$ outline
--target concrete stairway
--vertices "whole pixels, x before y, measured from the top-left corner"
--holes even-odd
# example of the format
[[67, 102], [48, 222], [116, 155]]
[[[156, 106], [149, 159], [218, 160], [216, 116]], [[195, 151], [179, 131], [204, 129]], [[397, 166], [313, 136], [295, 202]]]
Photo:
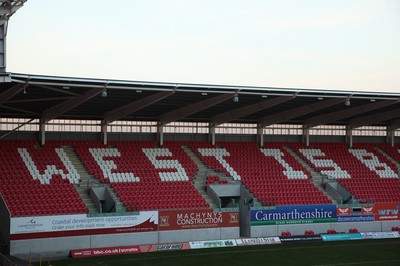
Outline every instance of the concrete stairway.
[[211, 174], [212, 175], [218, 175], [212, 170], [208, 169], [206, 165], [202, 162], [190, 147], [186, 146], [182, 146], [183, 151], [184, 150], [197, 166], [198, 170], [195, 176], [194, 175], [193, 184], [194, 186], [210, 206], [212, 208], [217, 208], [216, 204], [214, 203], [207, 193], [205, 189], [206, 180], [207, 176]]
[[80, 176], [80, 183], [79, 185], [75, 185], [75, 187], [82, 200], [85, 204], [87, 207], [89, 211], [89, 213], [98, 213], [98, 212], [91, 200], [88, 193], [88, 186], [89, 182], [93, 179], [93, 176], [89, 174], [89, 173], [83, 163], [78, 156], [72, 146], [66, 145], [62, 146], [62, 147]]
[[[89, 174], [86, 167], [81, 160], [77, 155], [73, 147], [69, 146], [63, 146], [63, 148], [69, 158], [81, 177], [80, 185], [75, 185], [76, 189], [86, 206], [88, 207], [89, 213], [98, 213], [97, 209], [92, 202], [88, 194], [89, 182], [92, 186], [97, 183], [93, 175]], [[115, 206], [116, 212], [126, 212], [126, 209], [118, 196], [115, 191], [111, 188], [109, 184], [103, 185], [106, 187], [112, 196], [115, 202]]]
[[116, 213], [120, 213], [127, 212], [126, 208], [115, 191], [113, 190], [109, 184], [106, 184], [105, 186], [108, 190], [110, 194], [111, 194], [113, 199], [115, 203], [115, 211]]
[[288, 151], [291, 156], [292, 156], [303, 166], [311, 173], [311, 182], [326, 196], [334, 203], [335, 203], [336, 205], [337, 201], [333, 199], [330, 195], [328, 195], [324, 188], [322, 186], [322, 177], [320, 173], [315, 171], [309, 164], [305, 161], [294, 151], [289, 147], [285, 147], [285, 150]]

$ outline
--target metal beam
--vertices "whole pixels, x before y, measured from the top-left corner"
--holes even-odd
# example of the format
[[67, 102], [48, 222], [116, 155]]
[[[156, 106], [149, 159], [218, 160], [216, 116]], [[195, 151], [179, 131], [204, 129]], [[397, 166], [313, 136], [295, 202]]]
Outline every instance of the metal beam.
[[344, 102], [346, 99], [341, 98], [339, 99], [333, 99], [320, 101], [316, 103], [309, 105], [307, 105], [292, 109], [282, 112], [266, 116], [262, 118], [261, 117], [260, 123], [263, 127], [274, 124], [277, 124], [303, 115], [321, 110], [340, 103]]
[[45, 98], [37, 98], [33, 99], [17, 100], [8, 101], [7, 103], [9, 104], [24, 103], [36, 102], [51, 101], [69, 100], [70, 99], [74, 97], [63, 97]]
[[7, 0], [4, 0], [0, 1], [0, 24], [2, 24], [6, 22], [17, 10], [23, 6], [23, 4], [28, 0], [13, 0], [5, 1]]
[[350, 129], [358, 128], [358, 127], [370, 125], [375, 124], [377, 124], [381, 122], [390, 120], [396, 118], [400, 118], [400, 113], [398, 109], [395, 109], [395, 110], [379, 113], [374, 114], [365, 116], [355, 119], [351, 120], [349, 126]]
[[179, 108], [166, 113], [164, 115], [160, 116], [160, 120], [165, 124], [175, 121], [179, 119], [190, 115], [198, 112], [225, 101], [229, 99], [230, 101], [232, 98], [232, 94], [223, 94], [202, 101]]
[[14, 132], [20, 128], [30, 123], [36, 119], [34, 118], [31, 119], [26, 122], [22, 123], [15, 128], [4, 134], [0, 136], [0, 140], [1, 139]]
[[400, 119], [396, 119], [396, 120], [391, 121], [389, 125], [390, 129], [395, 130], [399, 128], [400, 128]]
[[22, 91], [26, 88], [27, 84], [18, 84], [14, 86], [0, 94], [0, 105], [4, 104], [6, 102], [13, 97]]
[[213, 124], [218, 125], [229, 122], [236, 119], [247, 116], [247, 115], [255, 113], [288, 101], [289, 101], [295, 97], [293, 96], [289, 96], [291, 97], [278, 97], [271, 99], [265, 100], [265, 101], [253, 104], [219, 114], [216, 115], [210, 118]]
[[2, 105], [1, 108], [7, 109], [15, 111], [22, 113], [25, 113], [33, 115], [36, 117], [39, 117], [39, 113], [19, 108], [12, 107], [10, 106]]
[[104, 116], [104, 121], [107, 123], [111, 123], [135, 112], [143, 108], [161, 100], [175, 93], [173, 92], [175, 91], [171, 91], [167, 92], [161, 92], [145, 97], [134, 102], [128, 104], [107, 112]]
[[344, 106], [343, 110], [324, 114], [316, 116], [306, 120], [306, 124], [308, 128], [311, 128], [320, 125], [328, 124], [342, 119], [361, 114], [367, 112], [375, 110], [398, 103], [400, 100], [382, 100], [384, 101], [379, 101], [372, 103], [370, 103], [360, 106], [348, 108]]
[[63, 102], [59, 104], [47, 109], [43, 111], [42, 116], [44, 123], [46, 123], [51, 120], [66, 112], [83, 103], [101, 93], [101, 90], [97, 89], [92, 89], [79, 96], [74, 98]]

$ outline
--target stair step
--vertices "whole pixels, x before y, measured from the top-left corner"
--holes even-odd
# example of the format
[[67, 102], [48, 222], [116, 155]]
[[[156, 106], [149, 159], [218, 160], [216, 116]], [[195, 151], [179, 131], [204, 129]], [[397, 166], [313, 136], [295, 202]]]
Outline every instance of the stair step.
[[183, 148], [183, 149], [186, 153], [193, 161], [196, 165], [198, 170], [194, 178], [193, 179], [193, 185], [206, 202], [210, 205], [211, 208], [216, 208], [216, 206], [205, 190], [205, 186], [207, 174], [209, 170], [208, 168], [202, 161], [195, 153], [192, 149], [186, 146], [181, 147]]
[[[94, 179], [94, 176], [89, 173], [86, 167], [76, 153], [72, 146], [63, 146], [63, 148], [69, 158], [70, 159], [81, 178], [81, 182], [80, 182], [79, 186], [75, 186], [75, 188], [78, 193], [88, 209], [89, 213], [98, 213], [98, 211], [88, 194], [87, 185], [89, 181]], [[115, 192], [111, 189], [113, 197], [116, 201], [116, 206], [121, 210], [126, 212], [126, 209], [123, 204], [117, 196]]]
[[294, 151], [289, 147], [284, 147], [286, 151], [288, 151], [291, 156], [293, 157], [303, 166], [310, 172], [312, 179], [311, 178], [311, 183], [329, 199], [334, 203], [337, 203], [326, 191], [322, 186], [322, 175], [318, 172], [316, 171], [305, 161]]

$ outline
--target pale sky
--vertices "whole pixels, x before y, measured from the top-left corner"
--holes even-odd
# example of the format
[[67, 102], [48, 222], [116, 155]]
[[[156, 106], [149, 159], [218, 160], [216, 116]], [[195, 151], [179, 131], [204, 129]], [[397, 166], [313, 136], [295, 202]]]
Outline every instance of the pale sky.
[[11, 17], [8, 28], [7, 43], [7, 71], [18, 73], [93, 78], [118, 79], [141, 81], [227, 85], [330, 89], [357, 91], [400, 92], [400, 0], [246, 0], [89, 0], [28, 0], [24, 6]]

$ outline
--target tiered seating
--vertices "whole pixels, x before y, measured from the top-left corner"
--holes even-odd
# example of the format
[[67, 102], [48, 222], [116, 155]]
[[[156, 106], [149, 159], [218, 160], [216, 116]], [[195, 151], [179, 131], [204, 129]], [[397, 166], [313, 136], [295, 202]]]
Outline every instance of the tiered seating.
[[50, 142], [44, 147], [39, 147], [35, 141], [0, 141], [0, 191], [13, 217], [18, 216], [49, 215], [77, 213], [86, 213], [87, 209], [73, 185], [79, 182], [79, 175], [68, 158], [58, 142]]
[[[198, 157], [202, 158], [203, 162], [210, 168], [215, 170], [216, 171], [221, 173], [225, 173], [226, 175], [231, 176], [231, 173], [229, 173], [226, 166], [226, 162], [224, 159], [225, 156], [229, 156], [229, 154], [225, 151], [217, 147], [212, 145], [207, 142], [191, 142], [189, 144], [193, 151], [195, 152]], [[217, 157], [212, 155], [217, 154]], [[212, 151], [214, 153], [212, 154], [211, 153]]]
[[310, 145], [310, 147], [298, 149], [299, 153], [313, 166], [315, 170], [335, 178], [352, 194], [362, 202], [393, 202], [400, 201], [400, 184], [395, 165], [376, 150], [373, 145], [359, 144], [354, 145], [353, 149], [348, 149], [346, 144], [330, 143], [319, 143]]
[[[224, 168], [224, 172], [245, 184], [256, 197], [265, 205], [290, 205], [307, 204], [330, 203], [329, 199], [310, 182], [310, 176], [306, 169], [302, 166], [283, 148], [285, 144], [266, 144], [264, 149], [259, 149], [256, 143], [228, 142], [221, 142], [216, 144], [216, 150], [212, 150], [212, 146], [204, 148], [198, 145], [194, 148], [208, 166], [217, 169]], [[217, 163], [221, 164], [218, 167]]]
[[388, 144], [373, 144], [374, 147], [382, 150], [385, 152], [392, 158], [398, 162], [400, 162], [400, 145], [398, 144], [397, 144], [393, 147]]
[[216, 176], [212, 175], [208, 175], [210, 176], [207, 176], [206, 181], [206, 185], [213, 184], [227, 184], [229, 183], [228, 180], [221, 180], [219, 176], [215, 175]]
[[184, 143], [176, 142], [166, 142], [163, 148], [157, 148], [157, 142], [116, 141], [110, 142], [109, 147], [100, 144], [88, 143], [81, 144], [76, 148], [78, 153], [91, 173], [103, 183], [110, 183], [128, 210], [129, 211], [185, 208], [201, 208], [209, 206], [191, 183], [198, 168], [180, 146]]

